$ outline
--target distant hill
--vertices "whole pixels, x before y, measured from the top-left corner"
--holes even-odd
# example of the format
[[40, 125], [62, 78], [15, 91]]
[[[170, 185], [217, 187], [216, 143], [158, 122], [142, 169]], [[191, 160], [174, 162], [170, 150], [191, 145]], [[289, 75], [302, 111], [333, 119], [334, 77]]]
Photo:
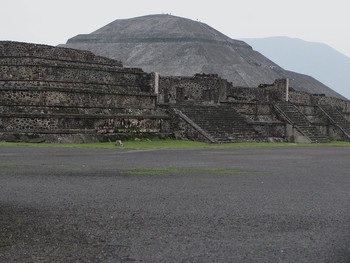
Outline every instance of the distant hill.
[[158, 71], [161, 75], [184, 76], [189, 76], [199, 73], [214, 73], [232, 82], [234, 86], [256, 87], [260, 84], [266, 84], [273, 83], [275, 79], [284, 78], [290, 78], [291, 87], [297, 90], [321, 94], [334, 97], [343, 98], [342, 96], [322, 83], [309, 76], [285, 70], [258, 52], [253, 50], [249, 45], [242, 41], [232, 39], [211, 27], [203, 23], [180, 17], [164, 15], [152, 15], [127, 19], [119, 19], [89, 34], [81, 34], [71, 38], [61, 47], [67, 47], [92, 51], [93, 53], [122, 61], [126, 67], [136, 67], [141, 68], [147, 72]]
[[349, 81], [350, 71], [350, 58], [325, 44], [305, 41], [297, 38], [281, 37], [269, 37], [271, 38], [251, 39], [242, 39], [256, 50], [266, 56], [285, 69], [302, 73], [309, 75], [315, 78], [331, 88], [349, 99], [350, 97], [350, 85]]

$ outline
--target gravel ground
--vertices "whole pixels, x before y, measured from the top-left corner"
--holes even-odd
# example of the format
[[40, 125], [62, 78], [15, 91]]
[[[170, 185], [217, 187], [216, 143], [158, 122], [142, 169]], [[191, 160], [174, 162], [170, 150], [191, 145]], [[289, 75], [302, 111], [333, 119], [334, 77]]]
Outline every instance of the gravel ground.
[[0, 262], [309, 262], [350, 262], [350, 147], [297, 147], [238, 149], [154, 150], [78, 149], [0, 146]]

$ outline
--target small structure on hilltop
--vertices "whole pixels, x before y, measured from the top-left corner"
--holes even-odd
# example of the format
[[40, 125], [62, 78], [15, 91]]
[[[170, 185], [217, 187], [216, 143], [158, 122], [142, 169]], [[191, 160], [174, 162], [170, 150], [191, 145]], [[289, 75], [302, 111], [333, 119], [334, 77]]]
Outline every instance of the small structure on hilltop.
[[90, 52], [71, 49], [15, 42], [0, 42], [0, 140], [6, 141], [69, 142], [108, 141], [136, 137], [172, 137], [214, 142], [268, 141], [323, 142], [331, 140], [350, 140], [350, 102], [345, 99], [298, 91], [289, 86], [287, 79], [279, 79], [271, 84], [264, 84], [254, 88], [238, 87], [214, 74], [199, 74], [192, 76], [161, 76], [157, 73], [148, 73], [136, 68], [124, 68], [121, 62], [94, 55]]

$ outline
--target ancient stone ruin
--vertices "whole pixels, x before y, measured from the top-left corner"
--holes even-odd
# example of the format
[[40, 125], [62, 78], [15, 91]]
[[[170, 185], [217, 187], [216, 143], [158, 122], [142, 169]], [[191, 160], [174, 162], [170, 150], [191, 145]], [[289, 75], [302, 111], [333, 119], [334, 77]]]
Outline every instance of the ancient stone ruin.
[[1, 97], [0, 134], [1, 140], [12, 141], [102, 141], [114, 139], [114, 134], [143, 133], [155, 133], [159, 134], [168, 132], [169, 118], [163, 111], [158, 110], [155, 89], [155, 74], [145, 73], [141, 69], [123, 68], [121, 62], [96, 56], [91, 53], [71, 49], [12, 42], [0, 42], [0, 87]]
[[272, 83], [263, 83], [256, 88], [238, 87], [214, 74], [197, 74], [193, 76], [161, 76], [156, 73], [147, 73], [140, 69], [123, 67], [121, 62], [103, 57], [96, 56], [89, 52], [65, 48], [14, 42], [0, 42], [0, 141], [68, 142], [113, 141], [120, 139], [140, 137], [155, 138], [171, 137], [221, 143], [228, 142], [255, 141], [322, 142], [350, 139], [350, 101], [340, 98], [294, 90], [287, 79], [279, 79]]

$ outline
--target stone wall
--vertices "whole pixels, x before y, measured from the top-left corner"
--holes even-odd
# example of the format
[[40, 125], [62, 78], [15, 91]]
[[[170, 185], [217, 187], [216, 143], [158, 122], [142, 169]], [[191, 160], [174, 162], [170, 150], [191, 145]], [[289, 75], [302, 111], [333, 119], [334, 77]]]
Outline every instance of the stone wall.
[[209, 140], [190, 125], [185, 121], [180, 118], [172, 116], [173, 120], [171, 126], [171, 128], [174, 132], [174, 138], [177, 139], [187, 139], [195, 141], [209, 142]]
[[159, 103], [172, 104], [190, 103], [207, 104], [216, 104], [220, 102], [226, 100], [226, 93], [227, 87], [232, 84], [221, 78], [216, 75], [197, 74], [192, 77], [165, 77], [161, 76], [159, 80]]
[[156, 107], [156, 101], [157, 97], [154, 93], [139, 91], [139, 87], [134, 87], [134, 91], [130, 91], [130, 86], [125, 88], [116, 86], [78, 85], [71, 83], [66, 83], [62, 82], [58, 83], [49, 83], [41, 82], [42, 85], [35, 85], [35, 82], [15, 81], [8, 82], [4, 81], [0, 81], [0, 104], [9, 106], [24, 105], [55, 107], [80, 107], [87, 108], [91, 107], [134, 108], [147, 108], [152, 109]]
[[330, 97], [322, 96], [315, 96], [316, 99], [319, 104], [326, 104], [331, 105], [336, 108], [350, 121], [350, 101], [348, 100], [342, 100]]
[[[108, 140], [136, 135], [141, 137], [150, 135], [161, 136], [171, 133], [180, 138], [184, 137], [196, 140], [207, 140], [200, 134], [181, 120], [177, 119], [166, 111], [167, 107], [195, 105], [220, 105], [234, 108], [238, 112], [265, 138], [288, 140], [287, 122], [279, 116], [274, 107], [274, 102], [286, 100], [286, 79], [280, 79], [271, 84], [262, 84], [257, 88], [233, 87], [231, 83], [213, 74], [197, 74], [191, 77], [159, 76], [155, 73], [147, 73], [135, 68], [123, 68], [121, 62], [102, 57], [96, 56], [89, 52], [47, 46], [13, 42], [0, 42], [0, 140], [41, 141], [65, 141], [69, 142], [101, 140]], [[294, 91], [291, 87], [288, 98], [305, 116], [325, 134], [334, 139], [344, 139], [341, 134], [329, 121], [316, 105], [318, 104], [329, 104], [337, 108], [350, 120], [350, 101]]]
[[7, 41], [0, 41], [0, 56], [2, 59], [9, 58], [19, 58], [23, 59], [28, 58], [30, 62], [34, 57], [35, 59], [39, 58], [47, 60], [71, 62], [74, 63], [83, 63], [88, 66], [92, 64], [104, 65], [122, 67], [122, 63], [119, 61], [95, 55], [91, 52], [72, 49], [66, 48], [61, 48], [44, 45], [17, 42]]
[[56, 139], [64, 134], [69, 136], [86, 134], [93, 135], [109, 134], [142, 133], [165, 133], [169, 132], [168, 116], [157, 107], [157, 94], [155, 94], [155, 74], [143, 72], [141, 69], [123, 68], [121, 62], [93, 55], [93, 53], [63, 48], [12, 42], [0, 42], [0, 138], [24, 138], [26, 134], [36, 134], [47, 140], [55, 140], [55, 136], [47, 136], [47, 134], [60, 134]]
[[228, 101], [237, 102], [258, 102], [256, 101], [264, 102], [268, 101], [267, 95], [265, 91], [266, 90], [255, 88], [241, 87], [237, 87], [229, 86], [227, 92], [227, 99]]
[[252, 102], [271, 103], [275, 101], [280, 101], [285, 99], [285, 79], [278, 79], [274, 83], [270, 84], [262, 84], [258, 87], [239, 87], [229, 86], [227, 92], [227, 101], [236, 102]]
[[[227, 102], [236, 102], [271, 103], [275, 101], [282, 101], [286, 100], [286, 79], [280, 79], [271, 84], [261, 84], [259, 87], [255, 88], [238, 87], [228, 86], [227, 93]], [[327, 97], [323, 95], [317, 94], [310, 94], [306, 92], [296, 91], [290, 86], [288, 99], [291, 103], [299, 105], [307, 106], [321, 104], [327, 104], [337, 108], [341, 112], [346, 116], [350, 117], [350, 101], [332, 97]]]
[[[287, 84], [287, 79], [279, 79], [271, 84], [262, 84], [258, 87], [254, 88], [240, 87], [233, 87], [231, 83], [221, 79], [215, 75], [201, 75], [199, 74], [193, 77], [161, 77], [160, 84], [160, 93], [159, 98], [161, 103], [176, 104], [217, 104], [226, 105], [235, 109], [247, 119], [262, 136], [276, 140], [284, 140], [288, 141], [287, 123], [276, 111], [273, 105], [276, 102], [286, 100]], [[288, 96], [288, 100], [295, 105], [301, 113], [305, 115], [310, 122], [321, 130], [323, 134], [328, 136], [332, 139], [343, 139], [340, 132], [332, 125], [328, 119], [317, 106], [318, 103], [323, 103], [330, 104], [337, 107], [344, 115], [349, 117], [349, 101], [317, 95], [309, 94], [305, 92], [296, 91], [291, 87], [289, 87]], [[187, 131], [191, 138], [196, 137], [188, 131]]]

